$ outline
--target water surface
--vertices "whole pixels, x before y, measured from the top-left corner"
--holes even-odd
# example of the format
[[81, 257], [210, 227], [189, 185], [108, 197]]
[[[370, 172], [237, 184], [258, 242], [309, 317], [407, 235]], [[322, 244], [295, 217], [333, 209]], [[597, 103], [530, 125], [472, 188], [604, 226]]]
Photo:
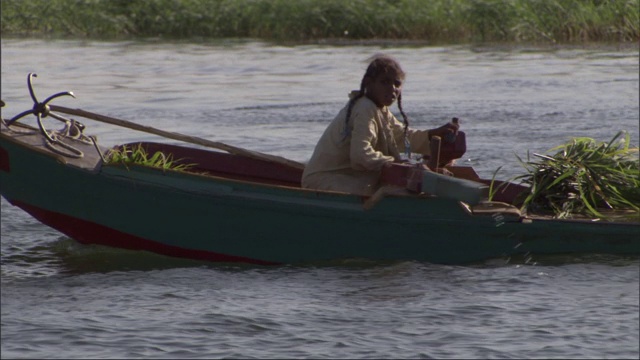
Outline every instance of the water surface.
[[[464, 266], [447, 266], [424, 263], [351, 261], [271, 267], [200, 263], [144, 253], [81, 245], [40, 223], [1, 199], [1, 354], [3, 358], [561, 358], [639, 358], [639, 258], [601, 255], [505, 258]], [[592, 48], [496, 48], [464, 46], [443, 47], [306, 45], [292, 47], [242, 41], [207, 43], [53, 41], [2, 39], [2, 99], [7, 103], [2, 116], [9, 117], [31, 107], [26, 87], [27, 72], [38, 73], [34, 86], [40, 100], [62, 90], [72, 90], [77, 98], [59, 99], [58, 105], [80, 108], [171, 131], [175, 131], [306, 162], [323, 130], [347, 99], [348, 92], [358, 87], [368, 57], [381, 51], [395, 55], [408, 73], [402, 100], [414, 128], [437, 127], [457, 115], [467, 136], [467, 152], [460, 163], [473, 166], [481, 176], [490, 178], [499, 166], [502, 179], [523, 172], [515, 155], [526, 157], [527, 151], [543, 152], [578, 135], [609, 141], [619, 130], [629, 130], [634, 144], [638, 145], [638, 49]], [[107, 147], [124, 141], [159, 140], [153, 135], [118, 129], [110, 125], [86, 121], [87, 131]], [[45, 118], [45, 126], [57, 127], [57, 122]]]

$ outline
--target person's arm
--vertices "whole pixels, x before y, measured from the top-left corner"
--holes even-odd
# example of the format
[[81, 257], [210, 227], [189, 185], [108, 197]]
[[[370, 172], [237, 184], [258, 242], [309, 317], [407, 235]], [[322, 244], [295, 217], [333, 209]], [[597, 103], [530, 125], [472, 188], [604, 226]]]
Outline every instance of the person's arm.
[[450, 122], [435, 129], [428, 130], [429, 135], [428, 136], [430, 140], [433, 136], [438, 136], [442, 139], [445, 139], [451, 135], [451, 134], [456, 135], [459, 129], [459, 123]]
[[[414, 153], [418, 153], [424, 155], [431, 155], [431, 140], [434, 135], [444, 139], [451, 134], [457, 134], [460, 125], [448, 123], [440, 127], [434, 129], [424, 130], [409, 129], [409, 139], [411, 146], [411, 151]], [[401, 134], [402, 141], [396, 140], [399, 145], [404, 143]]]

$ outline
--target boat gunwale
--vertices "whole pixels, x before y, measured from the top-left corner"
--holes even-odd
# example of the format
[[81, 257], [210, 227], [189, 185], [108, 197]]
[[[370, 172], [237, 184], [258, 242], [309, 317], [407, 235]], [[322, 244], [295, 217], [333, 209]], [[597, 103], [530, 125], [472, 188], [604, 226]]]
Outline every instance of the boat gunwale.
[[[272, 183], [265, 181], [242, 179], [210, 173], [200, 173], [196, 171], [186, 171], [160, 168], [143, 164], [134, 163], [125, 165], [115, 164], [105, 164], [100, 157], [96, 162], [96, 166], [92, 169], [74, 164], [73, 160], [69, 161], [64, 156], [44, 147], [34, 145], [27, 141], [21, 140], [20, 136], [29, 137], [43, 138], [39, 128], [17, 122], [10, 125], [34, 131], [33, 133], [23, 133], [17, 132], [8, 127], [3, 120], [0, 126], [0, 136], [18, 146], [22, 146], [39, 154], [53, 158], [62, 165], [89, 171], [93, 173], [103, 173], [105, 167], [111, 167], [138, 168], [153, 172], [188, 177], [200, 178], [204, 180], [209, 179], [226, 183], [269, 189], [275, 189], [298, 192], [306, 195], [314, 194], [318, 196], [327, 195], [331, 197], [339, 197], [345, 200], [359, 198], [359, 203], [363, 204], [372, 197], [331, 190], [310, 189], [296, 186], [291, 186], [280, 183]], [[586, 223], [598, 226], [615, 225], [640, 226], [640, 221], [610, 221], [605, 219], [575, 218], [558, 219], [551, 215], [531, 213], [523, 213], [519, 222], [536, 221], [558, 223]], [[226, 156], [230, 158], [249, 159], [270, 164], [268, 160], [251, 158], [240, 154], [234, 154], [217, 150], [203, 149], [168, 143], [149, 141], [133, 141], [122, 144], [118, 144], [106, 149], [106, 151], [126, 145], [139, 144], [147, 144], [182, 149], [188, 152], [193, 151], [221, 156]], [[428, 199], [434, 195], [422, 193], [394, 192], [384, 196], [388, 198], [405, 198]], [[473, 206], [468, 209], [465, 203], [458, 201], [459, 205], [469, 215], [473, 217], [480, 217], [495, 214], [505, 214], [500, 211], [484, 214], [473, 212]], [[174, 187], [187, 193], [199, 193], [187, 189]], [[288, 164], [279, 163], [270, 163], [291, 168], [296, 169]], [[477, 178], [476, 182], [486, 181], [486, 179]], [[141, 181], [138, 179], [129, 179], [133, 181]], [[158, 183], [149, 184], [162, 185]]]

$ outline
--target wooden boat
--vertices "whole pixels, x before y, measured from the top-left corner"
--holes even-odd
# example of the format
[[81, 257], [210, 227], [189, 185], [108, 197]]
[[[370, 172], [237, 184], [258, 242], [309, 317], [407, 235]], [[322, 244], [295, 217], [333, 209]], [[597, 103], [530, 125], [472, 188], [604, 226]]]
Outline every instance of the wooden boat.
[[[609, 222], [585, 220], [562, 220], [524, 216], [514, 204], [522, 186], [511, 183], [491, 201], [486, 201], [488, 180], [479, 178], [471, 167], [447, 166], [454, 176], [439, 175], [413, 164], [399, 164], [383, 174], [384, 185], [373, 197], [300, 188], [300, 179], [304, 165], [290, 160], [189, 136], [168, 132], [81, 110], [48, 105], [52, 99], [69, 93], [59, 93], [39, 103], [33, 92], [30, 73], [29, 88], [35, 107], [0, 123], [0, 191], [3, 197], [41, 222], [84, 244], [97, 244], [126, 249], [143, 250], [175, 257], [221, 262], [243, 262], [257, 264], [290, 264], [345, 259], [410, 260], [449, 264], [461, 264], [521, 254], [598, 253], [640, 255], [640, 227], [638, 222]], [[63, 117], [63, 113], [152, 133], [199, 146], [175, 145], [159, 142], [129, 143], [122, 146], [140, 145], [150, 153], [171, 154], [177, 162], [192, 165], [190, 169], [182, 171], [140, 165], [106, 164], [104, 158], [109, 150], [98, 145], [94, 138], [83, 134], [87, 129], [80, 122]], [[45, 130], [42, 120], [46, 116], [63, 122], [63, 129], [56, 131]], [[22, 124], [17, 120], [29, 114], [37, 116], [38, 128]]]

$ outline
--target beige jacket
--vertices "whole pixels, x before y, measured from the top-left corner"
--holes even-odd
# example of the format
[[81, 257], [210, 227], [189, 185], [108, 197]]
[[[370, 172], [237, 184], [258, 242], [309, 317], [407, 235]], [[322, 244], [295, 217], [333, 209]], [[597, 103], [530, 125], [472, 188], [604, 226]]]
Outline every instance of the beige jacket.
[[[385, 163], [400, 159], [400, 152], [404, 151], [404, 125], [396, 119], [387, 107], [378, 108], [375, 103], [366, 97], [360, 97], [353, 106], [350, 120], [347, 125], [345, 121], [348, 103], [338, 114], [329, 125], [319, 140], [302, 176], [302, 187], [309, 188], [347, 192], [363, 195], [371, 195], [377, 188], [381, 170]], [[428, 132], [424, 130], [415, 130], [409, 129], [408, 134], [412, 153], [429, 154]]]

